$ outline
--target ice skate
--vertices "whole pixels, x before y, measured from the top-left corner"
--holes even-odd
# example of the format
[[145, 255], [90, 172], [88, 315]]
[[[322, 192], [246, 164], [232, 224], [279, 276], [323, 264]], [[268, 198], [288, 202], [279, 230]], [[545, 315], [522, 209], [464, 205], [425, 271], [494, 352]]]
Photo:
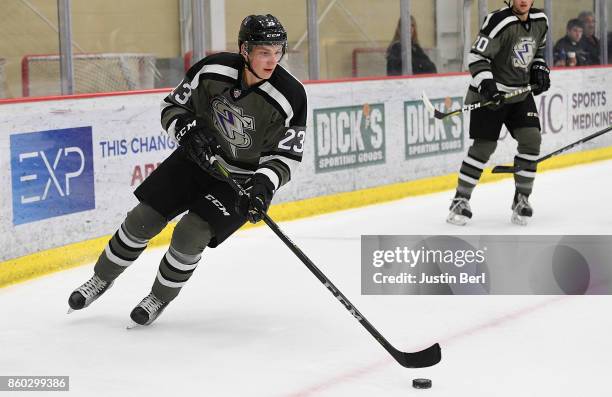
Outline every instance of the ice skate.
[[168, 304], [170, 302], [165, 302], [158, 298], [152, 293], [150, 293], [134, 308], [130, 314], [133, 323], [126, 328], [130, 329], [142, 325], [149, 325], [159, 316]]
[[455, 225], [464, 226], [467, 222], [472, 216], [472, 214], [468, 199], [464, 197], [456, 196], [458, 197], [453, 198], [450, 208], [450, 212], [446, 220], [447, 222]]
[[523, 226], [527, 225], [528, 219], [533, 215], [533, 210], [528, 200], [528, 196], [517, 192], [514, 198], [512, 208], [513, 211], [511, 219], [512, 223]]
[[79, 310], [89, 306], [94, 301], [113, 285], [113, 282], [108, 282], [103, 280], [94, 274], [88, 281], [72, 292], [68, 300], [69, 306], [68, 314], [75, 310]]

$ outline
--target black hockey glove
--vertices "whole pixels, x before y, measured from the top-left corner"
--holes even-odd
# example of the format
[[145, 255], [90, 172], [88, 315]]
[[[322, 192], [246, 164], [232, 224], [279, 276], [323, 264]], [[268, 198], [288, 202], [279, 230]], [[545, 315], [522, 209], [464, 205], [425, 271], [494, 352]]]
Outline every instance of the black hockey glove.
[[217, 171], [211, 161], [212, 156], [215, 154], [215, 149], [218, 145], [214, 137], [206, 134], [200, 131], [199, 131], [192, 134], [185, 142], [183, 146], [189, 158], [207, 173], [218, 179], [224, 179], [222, 175]]
[[487, 106], [490, 110], [497, 110], [503, 107], [505, 99], [502, 92], [498, 90], [494, 79], [484, 79], [481, 83], [479, 88], [479, 92], [483, 101], [491, 101], [494, 103]]
[[239, 193], [235, 205], [236, 212], [247, 219], [250, 223], [256, 223], [263, 219], [264, 215], [267, 211], [274, 194], [274, 187], [272, 183], [265, 175], [259, 174], [255, 174], [247, 183], [245, 189], [248, 194]]
[[210, 160], [212, 155], [216, 153], [218, 146], [215, 138], [205, 130], [204, 125], [202, 120], [196, 117], [189, 117], [183, 116], [177, 120], [175, 125], [176, 137], [178, 143], [183, 149], [189, 158], [201, 168], [208, 173], [217, 178], [222, 179], [221, 174], [215, 169]]
[[191, 136], [200, 131], [204, 131], [204, 123], [201, 119], [194, 115], [179, 115], [176, 120], [175, 129], [175, 137], [179, 145], [182, 146], [188, 141]]
[[546, 91], [550, 88], [550, 71], [546, 64], [539, 62], [532, 64], [530, 72], [530, 84], [535, 86], [532, 91], [533, 95], [536, 96]]

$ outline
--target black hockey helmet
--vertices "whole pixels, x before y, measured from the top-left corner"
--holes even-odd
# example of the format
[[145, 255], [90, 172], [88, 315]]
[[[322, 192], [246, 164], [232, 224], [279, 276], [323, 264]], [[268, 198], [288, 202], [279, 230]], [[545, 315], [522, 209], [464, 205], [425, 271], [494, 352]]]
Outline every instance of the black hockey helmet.
[[239, 52], [243, 43], [247, 45], [247, 51], [250, 52], [253, 45], [282, 45], [283, 55], [286, 51], [287, 43], [287, 35], [286, 31], [278, 19], [270, 14], [265, 15], [249, 15], [242, 21], [238, 36]]

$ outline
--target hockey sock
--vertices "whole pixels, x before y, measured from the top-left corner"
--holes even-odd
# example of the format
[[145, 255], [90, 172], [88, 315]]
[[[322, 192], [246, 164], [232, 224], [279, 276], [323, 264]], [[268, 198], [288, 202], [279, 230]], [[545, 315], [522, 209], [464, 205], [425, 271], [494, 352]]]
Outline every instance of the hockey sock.
[[532, 191], [537, 168], [537, 162], [538, 154], [532, 154], [520, 153], [515, 156], [514, 161], [515, 166], [520, 166], [521, 170], [516, 172], [514, 176], [516, 191], [529, 197]]
[[495, 150], [497, 143], [496, 141], [475, 140], [473, 144], [468, 151], [466, 158], [464, 159], [460, 168], [457, 190], [456, 196], [463, 197], [469, 199], [482, 174], [487, 162], [492, 154]]
[[136, 260], [146, 247], [150, 239], [156, 235], [166, 226], [167, 222], [164, 217], [146, 204], [141, 203], [129, 212], [127, 217], [113, 236], [99, 257], [94, 268], [94, 272], [102, 279], [109, 282], [115, 279], [130, 265]]
[[211, 240], [212, 236], [212, 231], [208, 223], [194, 213], [188, 212], [179, 222], [174, 230], [170, 247], [160, 262], [159, 269], [152, 288], [153, 295], [165, 302], [168, 302], [174, 299], [192, 275], [196, 268], [201, 257], [201, 253]]
[[531, 194], [536, 173], [537, 167], [537, 159], [539, 155], [541, 142], [541, 135], [538, 128], [530, 127], [520, 128], [515, 130], [513, 135], [518, 142], [518, 153], [514, 159], [515, 166], [520, 166], [521, 170], [515, 173], [514, 176], [516, 191], [527, 196]]
[[179, 293], [181, 289], [189, 279], [195, 270], [202, 255], [186, 255], [176, 251], [171, 246], [164, 256], [160, 263], [157, 275], [152, 288], [152, 291], [155, 296], [165, 302], [173, 300]]

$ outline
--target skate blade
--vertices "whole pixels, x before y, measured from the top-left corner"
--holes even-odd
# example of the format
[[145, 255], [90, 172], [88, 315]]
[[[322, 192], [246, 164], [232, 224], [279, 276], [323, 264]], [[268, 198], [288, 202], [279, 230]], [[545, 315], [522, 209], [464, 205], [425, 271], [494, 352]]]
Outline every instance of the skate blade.
[[521, 226], [525, 226], [529, 223], [528, 222], [529, 217], [523, 216], [513, 213], [511, 220], [512, 223]]
[[449, 214], [446, 220], [446, 222], [454, 225], [460, 226], [464, 226], [466, 225], [469, 218], [463, 215], [452, 213], [450, 214]]
[[69, 308], [67, 312], [67, 314], [70, 314], [75, 311], [73, 310], [75, 309]]

